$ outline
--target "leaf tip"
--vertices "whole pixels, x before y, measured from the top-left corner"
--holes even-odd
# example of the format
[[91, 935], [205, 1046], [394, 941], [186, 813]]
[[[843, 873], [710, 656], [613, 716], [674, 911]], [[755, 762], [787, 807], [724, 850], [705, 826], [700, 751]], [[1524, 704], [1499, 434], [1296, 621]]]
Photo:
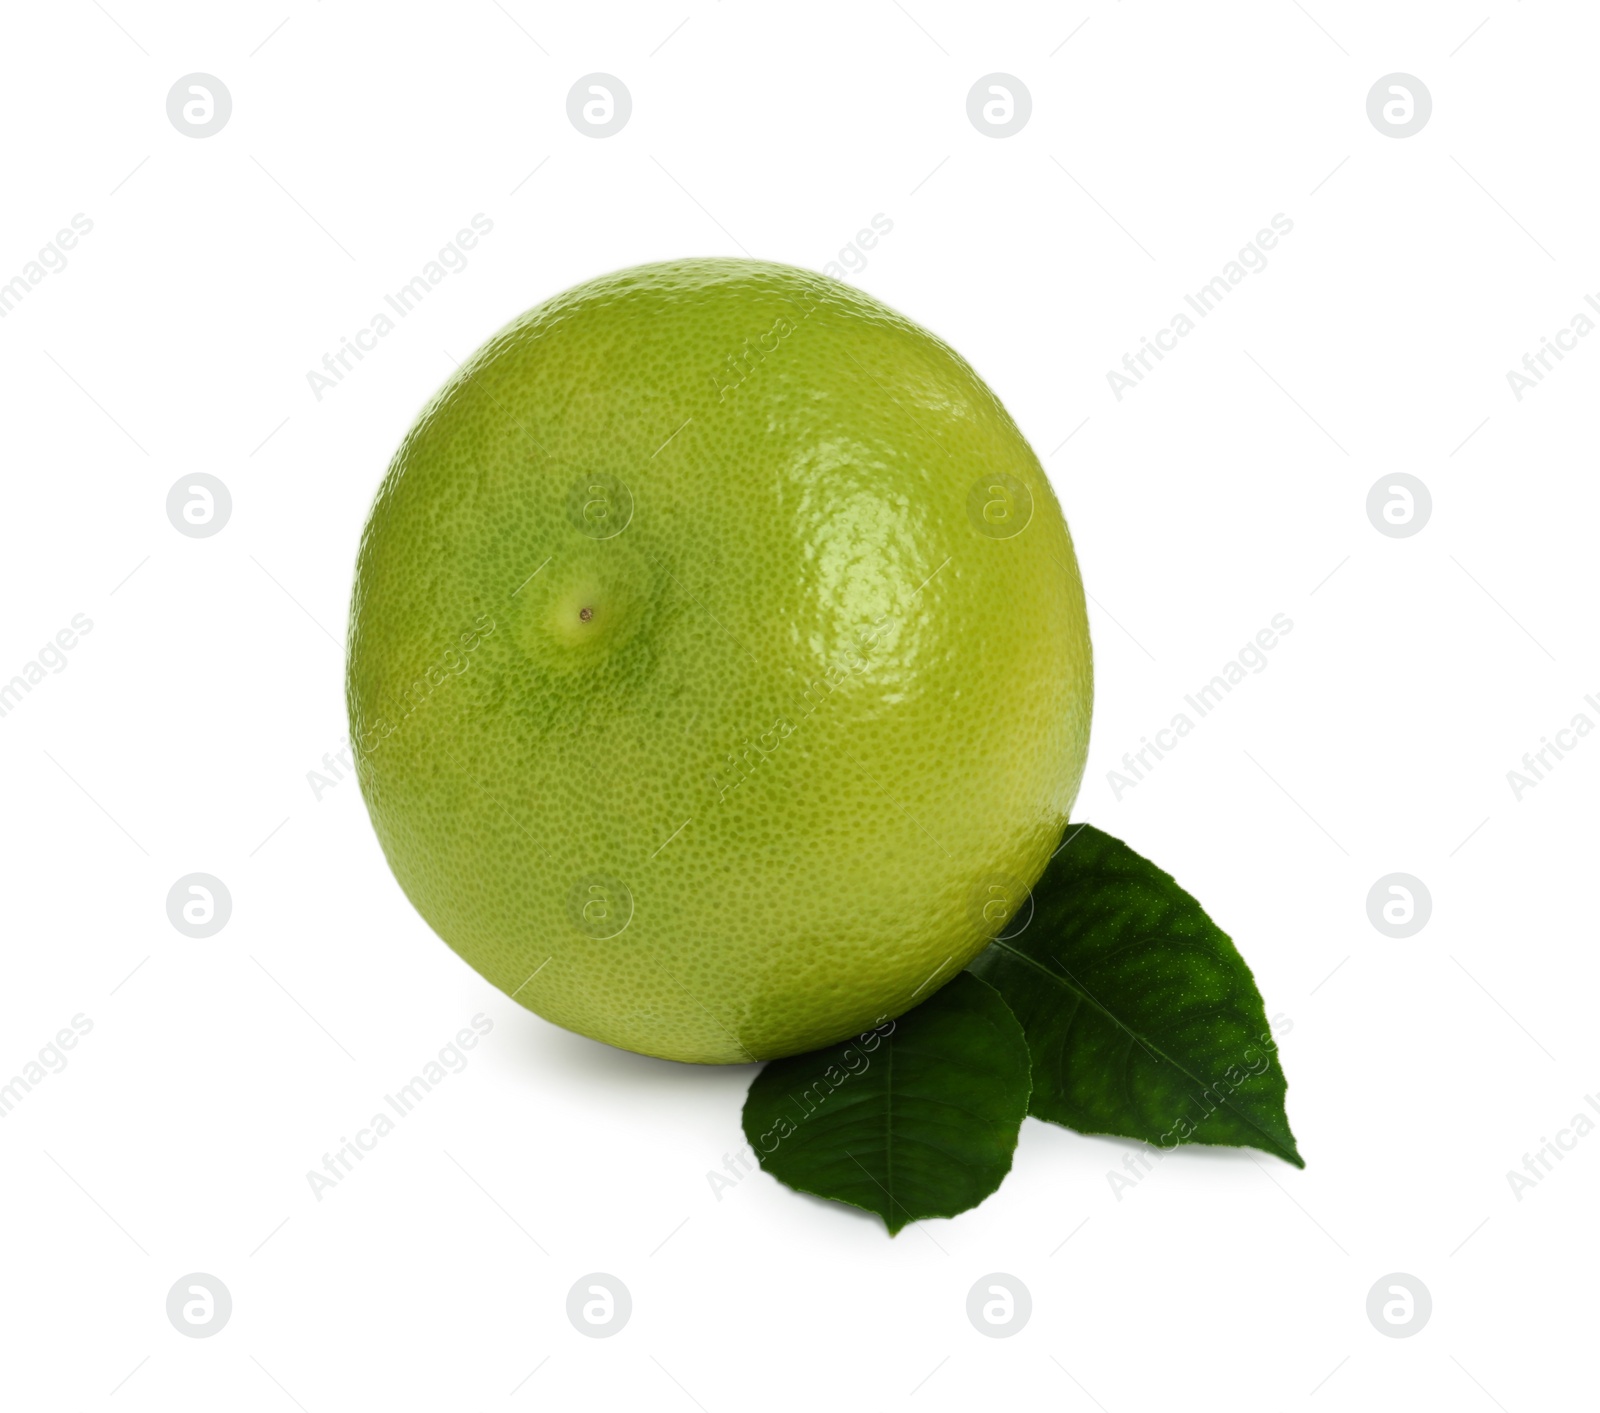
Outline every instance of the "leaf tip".
[[1299, 1152], [1297, 1142], [1292, 1134], [1286, 1133], [1284, 1138], [1275, 1140], [1269, 1145], [1264, 1143], [1259, 1145], [1262, 1150], [1300, 1170], [1304, 1170], [1307, 1163]]

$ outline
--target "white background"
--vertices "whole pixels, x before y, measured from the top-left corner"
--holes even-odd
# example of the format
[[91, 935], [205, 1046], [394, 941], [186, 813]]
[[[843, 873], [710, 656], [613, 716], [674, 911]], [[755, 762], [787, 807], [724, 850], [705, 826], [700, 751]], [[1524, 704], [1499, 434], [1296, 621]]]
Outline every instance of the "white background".
[[[1519, 402], [1505, 375], [1599, 291], [1594, 15], [1578, 5], [1272, 3], [1213, 5], [712, 4], [190, 5], [78, 1], [7, 9], [5, 281], [81, 211], [94, 230], [0, 322], [6, 465], [0, 680], [20, 671], [79, 612], [94, 627], [0, 723], [7, 943], [0, 986], [0, 1079], [17, 1072], [77, 1013], [94, 1028], [0, 1123], [5, 1239], [0, 1392], [16, 1408], [653, 1407], [992, 1406], [1537, 1409], [1591, 1398], [1597, 1135], [1517, 1200], [1505, 1175], [1600, 1092], [1593, 892], [1595, 736], [1517, 800], [1506, 774], [1600, 692], [1593, 618], [1597, 338], [1585, 341]], [[472, 348], [514, 314], [583, 278], [649, 259], [744, 252], [821, 269], [879, 212], [894, 224], [851, 279], [950, 340], [997, 390], [1047, 465], [1074, 532], [1091, 601], [1098, 684], [1093, 748], [1078, 811], [1175, 872], [1238, 942], [1278, 1023], [1304, 1173], [1255, 1152], [1183, 1151], [1117, 1197], [1107, 1176], [1138, 1148], [1029, 1122], [1002, 1191], [974, 1212], [886, 1237], [879, 1222], [753, 1176], [713, 1196], [751, 1072], [656, 1063], [558, 1031], [495, 992], [427, 931], [387, 872], [352, 779], [315, 795], [307, 775], [343, 743], [341, 634], [359, 527], [389, 455], [425, 398]], [[1279, 612], [1295, 624], [1261, 671], [1120, 800], [1106, 774]], [[304, 1176], [479, 1012], [494, 1029], [448, 1081], [319, 1203]], [[1280, 211], [1295, 228], [1219, 309], [1120, 402], [1105, 377]], [[424, 304], [319, 401], [306, 377], [480, 211], [494, 229]], [[627, 1283], [634, 1314], [617, 1338], [583, 1339], [564, 1314], [568, 1287], [593, 1270]], [[1016, 1338], [982, 1339], [964, 1313], [973, 1281], [998, 1270], [1027, 1284], [1034, 1315]], [[165, 1316], [167, 1289], [189, 1271], [225, 1282], [234, 1314], [214, 1339], [184, 1339]], [[1364, 1313], [1372, 1283], [1398, 1271], [1427, 1285], [1434, 1314], [1416, 1338], [1382, 1338]], [[1394, 941], [1368, 923], [1366, 892], [1391, 871], [1422, 878], [1434, 902], [1426, 929]], [[233, 516], [213, 539], [180, 536], [164, 512], [169, 486], [202, 471], [228, 485]], [[1380, 535], [1364, 510], [1374, 481], [1403, 470], [1431, 488], [1432, 519], [1410, 539]], [[195, 941], [167, 921], [167, 890], [192, 871], [224, 880], [234, 913], [219, 935]], [[1368, 122], [1367, 90], [1396, 70], [1422, 78], [1435, 106], [1422, 132], [1397, 141]], [[627, 127], [598, 141], [568, 122], [567, 90], [595, 70], [621, 77], [634, 101]], [[201, 141], [168, 122], [167, 90], [197, 70], [228, 86], [232, 119]], [[1028, 126], [998, 141], [968, 121], [967, 90], [998, 70], [1031, 90]]]

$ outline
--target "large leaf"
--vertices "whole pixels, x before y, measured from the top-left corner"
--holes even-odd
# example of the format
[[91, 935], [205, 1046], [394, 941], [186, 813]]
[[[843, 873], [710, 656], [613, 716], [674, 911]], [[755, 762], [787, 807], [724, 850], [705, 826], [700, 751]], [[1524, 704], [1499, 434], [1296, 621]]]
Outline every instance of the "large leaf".
[[1030, 1114], [1083, 1132], [1132, 1137], [1170, 1148], [1184, 1142], [1257, 1147], [1303, 1167], [1285, 1112], [1286, 1081], [1252, 974], [1230, 940], [1173, 878], [1120, 842], [1089, 825], [1075, 826], [1034, 890], [1031, 915], [1013, 936], [1001, 935], [972, 963], [971, 971], [997, 988], [1024, 1027], [1032, 1057], [1033, 1085]]
[[1028, 1046], [1020, 1026], [995, 990], [969, 974], [960, 974], [916, 1009], [852, 1041], [769, 1063], [753, 1081], [741, 1116], [745, 1133], [765, 1170], [792, 1187], [878, 1213], [892, 1236], [913, 1220], [957, 1215], [993, 1193], [1008, 1171], [1030, 1093]]

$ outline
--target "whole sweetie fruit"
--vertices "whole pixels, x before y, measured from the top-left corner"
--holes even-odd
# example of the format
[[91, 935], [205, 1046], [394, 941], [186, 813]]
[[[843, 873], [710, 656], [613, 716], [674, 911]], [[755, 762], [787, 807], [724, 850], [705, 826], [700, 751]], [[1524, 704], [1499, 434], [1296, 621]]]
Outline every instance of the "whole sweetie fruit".
[[490, 339], [429, 402], [394, 457], [362, 535], [349, 634], [347, 705], [362, 791], [393, 874], [431, 928], [487, 979], [548, 1020], [616, 1046], [677, 1060], [727, 1064], [804, 1052], [885, 1021], [932, 995], [981, 949], [1043, 871], [1079, 786], [1088, 742], [1093, 679], [1083, 591], [1068, 530], [1038, 460], [996, 397], [957, 354], [926, 330], [853, 288], [799, 269], [748, 260], [702, 259], [641, 266], [588, 282], [533, 308]]

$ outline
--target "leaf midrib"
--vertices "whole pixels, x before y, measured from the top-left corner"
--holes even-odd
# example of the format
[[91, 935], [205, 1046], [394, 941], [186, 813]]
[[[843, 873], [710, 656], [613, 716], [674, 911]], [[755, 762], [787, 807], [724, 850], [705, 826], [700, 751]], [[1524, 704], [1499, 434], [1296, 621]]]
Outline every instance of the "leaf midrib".
[[[992, 944], [1039, 971], [1059, 986], [1070, 991], [1087, 1002], [1149, 1051], [1170, 1064], [1193, 1083], [1205, 1090], [1210, 1088], [1208, 1082], [1202, 1080], [1161, 1046], [1149, 1040], [1123, 1021], [1080, 986], [1005, 942], [997, 939]], [[1296, 1159], [1279, 1141], [1233, 1100], [1231, 1095], [1223, 1098], [1222, 1103], [1270, 1144], [1270, 1151], [1291, 1161]]]

